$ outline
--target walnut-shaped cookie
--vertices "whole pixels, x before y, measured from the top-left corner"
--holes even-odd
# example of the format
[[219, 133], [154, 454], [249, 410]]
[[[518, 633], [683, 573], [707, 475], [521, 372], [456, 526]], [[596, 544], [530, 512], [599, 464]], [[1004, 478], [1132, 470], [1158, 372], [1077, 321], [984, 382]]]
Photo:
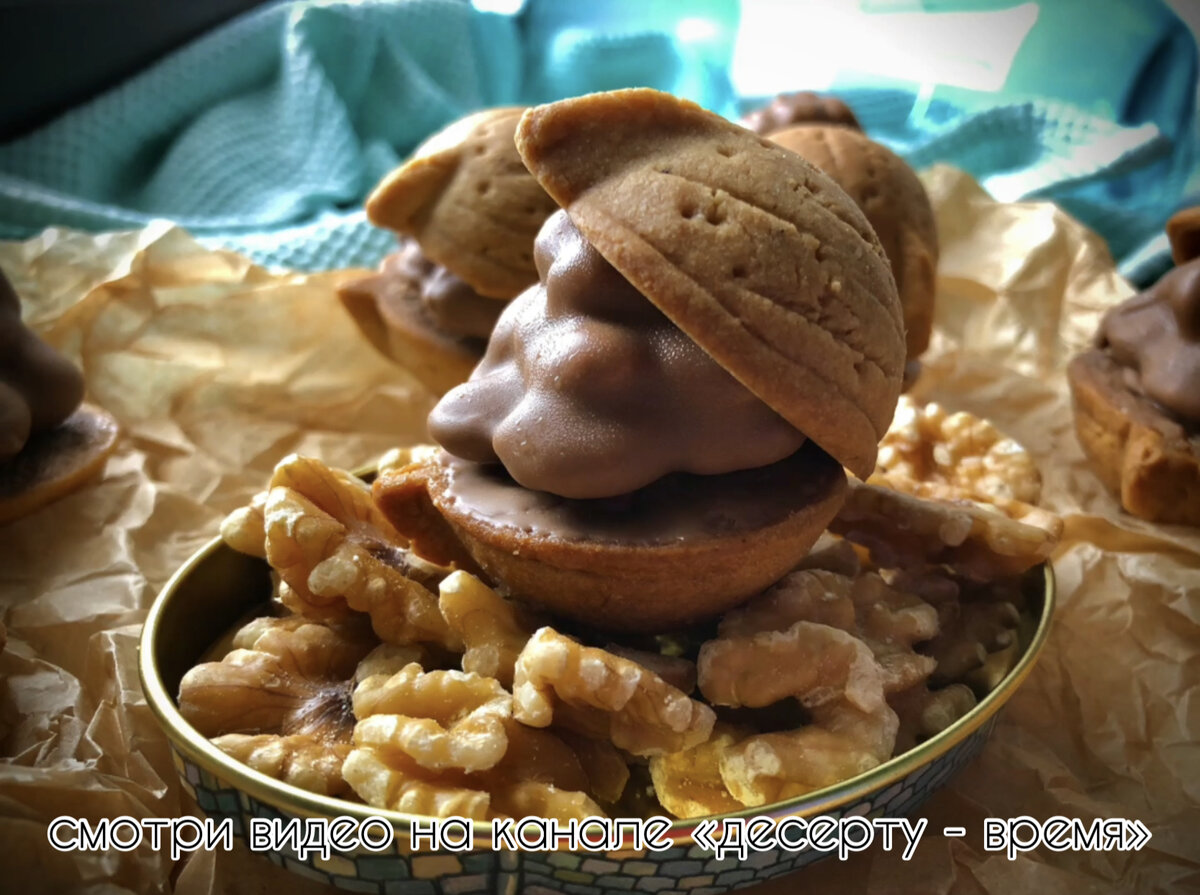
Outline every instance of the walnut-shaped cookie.
[[[912, 364], [928, 346], [933, 320], [939, 246], [933, 207], [917, 175], [901, 157], [856, 129], [829, 125], [801, 125], [772, 133], [769, 139], [809, 160], [837, 183], [858, 204], [878, 236], [892, 267], [904, 315], [908, 361]], [[919, 368], [914, 366], [908, 375], [911, 381]]]
[[1151, 288], [1111, 309], [1103, 318], [1094, 347], [1073, 359], [1068, 368], [1077, 436], [1097, 475], [1131, 514], [1150, 521], [1200, 525], [1200, 255], [1199, 216], [1192, 210], [1179, 213], [1167, 226], [1178, 265]]
[[741, 121], [745, 127], [763, 136], [770, 136], [779, 131], [801, 124], [819, 124], [845, 127], [855, 130], [861, 130], [861, 125], [851, 108], [841, 99], [831, 94], [823, 94], [811, 91], [796, 91], [777, 95], [770, 103], [748, 113]]
[[482, 354], [491, 331], [506, 302], [538, 280], [532, 257], [533, 240], [542, 224], [556, 206], [522, 164], [512, 138], [524, 108], [508, 107], [484, 110], [457, 121], [424, 142], [407, 162], [385, 178], [366, 201], [367, 217], [375, 225], [398, 233], [401, 249], [385, 258], [377, 274], [348, 284], [338, 291], [343, 303], [374, 347], [412, 372], [438, 395], [465, 379]]
[[523, 159], [549, 194], [564, 207], [543, 226], [534, 250], [541, 281], [507, 308], [472, 379], [447, 395], [430, 416], [430, 431], [446, 453], [380, 477], [374, 492], [383, 511], [422, 553], [413, 504], [430, 505], [500, 591], [603, 627], [660, 630], [720, 613], [783, 576], [801, 560], [844, 499], [845, 468], [869, 476], [899, 393], [904, 363], [903, 323], [887, 258], [863, 214], [832, 182], [800, 157], [686, 101], [650, 90], [622, 90], [542, 106], [525, 114], [516, 137]]

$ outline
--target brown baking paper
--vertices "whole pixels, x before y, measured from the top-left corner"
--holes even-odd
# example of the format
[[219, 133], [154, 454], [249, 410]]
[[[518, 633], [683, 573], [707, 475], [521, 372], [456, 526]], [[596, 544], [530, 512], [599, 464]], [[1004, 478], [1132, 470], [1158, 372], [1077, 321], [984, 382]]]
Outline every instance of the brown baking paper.
[[[261, 487], [275, 461], [296, 450], [348, 468], [370, 462], [389, 446], [421, 439], [432, 396], [366, 346], [337, 303], [332, 288], [353, 272], [303, 276], [270, 273], [233, 254], [205, 250], [181, 231], [162, 223], [134, 233], [95, 236], [54, 230], [26, 243], [0, 244], [0, 264], [23, 296], [26, 321], [83, 366], [91, 399], [119, 417], [124, 436], [99, 483], [0, 531], [0, 600], [10, 639], [0, 659], [0, 879], [16, 891], [171, 892], [186, 894], [322, 891], [244, 850], [199, 853], [176, 862], [146, 846], [127, 854], [58, 853], [45, 840], [53, 817], [171, 816], [196, 810], [182, 798], [163, 738], [146, 708], [136, 677], [136, 639], [149, 602], [177, 566], [215, 532], [221, 517]], [[1066, 535], [1056, 558], [1060, 611], [1039, 667], [1007, 707], [984, 754], [925, 807], [931, 825], [911, 863], [874, 849], [843, 863], [833, 859], [757, 891], [833, 893], [1185, 892], [1200, 886], [1200, 700], [1197, 687], [1200, 645], [1200, 531], [1140, 523], [1124, 515], [1088, 469], [1074, 437], [1063, 366], [1089, 339], [1104, 308], [1130, 295], [1098, 238], [1048, 204], [995, 204], [965, 175], [941, 167], [926, 174], [942, 237], [937, 328], [915, 396], [985, 415], [1032, 450], [1045, 480], [1044, 503], [1066, 517]], [[983, 818], [1024, 816], [1137, 817], [1154, 835], [1138, 853], [1032, 853], [1014, 860], [982, 850]], [[968, 828], [965, 841], [942, 837], [946, 824]]]
[[135, 233], [100, 236], [51, 230], [31, 242], [0, 246], [0, 264], [18, 289], [28, 323], [83, 367], [89, 400], [111, 411], [122, 425], [122, 439], [100, 482], [0, 531], [0, 603], [10, 639], [0, 661], [0, 890], [37, 891], [169, 892], [175, 872], [169, 856], [144, 847], [129, 854], [56, 853], [46, 842], [47, 823], [60, 814], [97, 818], [172, 816], [195, 809], [182, 803], [165, 740], [144, 703], [136, 673], [136, 640], [149, 603], [180, 563], [215, 533], [222, 517], [262, 487], [277, 459], [295, 450], [350, 468], [373, 462], [387, 447], [419, 437], [433, 397], [364, 343], [332, 292], [352, 272], [303, 276], [270, 273], [231, 253], [206, 251], [182, 230], [159, 224]]

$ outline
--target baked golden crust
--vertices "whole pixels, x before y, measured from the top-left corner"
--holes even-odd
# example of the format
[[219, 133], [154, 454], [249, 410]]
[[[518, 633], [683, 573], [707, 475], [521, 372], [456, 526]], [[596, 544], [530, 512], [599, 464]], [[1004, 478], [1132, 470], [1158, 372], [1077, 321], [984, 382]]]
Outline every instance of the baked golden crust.
[[888, 260], [864, 215], [832, 181], [801, 158], [696, 105], [656, 91], [639, 89], [589, 95], [528, 110], [517, 129], [517, 145], [527, 166], [600, 254], [690, 337], [756, 395], [855, 474], [865, 478], [873, 470], [878, 440], [887, 429], [901, 386], [905, 356], [903, 320]]
[[904, 316], [908, 358], [916, 358], [928, 347], [933, 321], [938, 253], [938, 242], [935, 217], [928, 197], [917, 175], [900, 156], [856, 130], [846, 127], [813, 124], [797, 126], [771, 134], [771, 140], [805, 158], [829, 176], [858, 204], [873, 227], [891, 264]]
[[482, 295], [509, 300], [538, 280], [532, 256], [533, 241], [542, 224], [557, 207], [523, 166], [512, 139], [523, 109], [517, 106], [484, 110], [459, 120], [427, 140], [415, 152], [411, 159], [383, 180], [365, 202], [368, 219], [375, 225], [415, 237], [426, 255], [462, 279]]
[[1200, 525], [1200, 435], [1188, 433], [1180, 424], [1125, 386], [1121, 368], [1100, 349], [1092, 349], [1074, 358], [1067, 369], [1073, 400], [1077, 437], [1099, 478], [1118, 498], [1127, 512], [1149, 521]]

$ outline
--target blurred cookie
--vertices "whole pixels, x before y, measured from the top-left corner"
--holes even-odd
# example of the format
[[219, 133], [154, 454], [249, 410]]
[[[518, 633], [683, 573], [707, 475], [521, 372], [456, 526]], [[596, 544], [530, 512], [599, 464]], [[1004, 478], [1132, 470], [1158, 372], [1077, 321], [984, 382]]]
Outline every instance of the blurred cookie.
[[0, 525], [20, 518], [75, 491], [100, 472], [115, 446], [118, 433], [116, 421], [106, 411], [87, 405], [83, 405], [64, 421], [53, 428], [32, 436], [21, 452], [0, 466]]
[[25, 327], [21, 319], [19, 300], [7, 279], [0, 272], [0, 524], [19, 518], [73, 491], [95, 474], [113, 449], [117, 434], [116, 421], [102, 409], [80, 405], [84, 390], [83, 377], [75, 367]]
[[526, 169], [512, 140], [523, 108], [487, 109], [462, 119], [430, 138], [416, 150], [412, 158], [382, 181], [366, 201], [366, 212], [372, 224], [415, 238], [425, 255], [470, 285], [479, 295], [508, 300], [538, 280], [532, 256], [533, 240], [544, 221], [557, 207]]
[[779, 94], [769, 104], [747, 114], [741, 121], [742, 125], [764, 136], [769, 136], [776, 132], [798, 124], [826, 124], [861, 130], [861, 125], [851, 108], [836, 96], [808, 91], [798, 91]]
[[1091, 350], [1073, 359], [1067, 371], [1073, 398], [1076, 433], [1097, 475], [1130, 513], [1146, 520], [1200, 525], [1200, 437], [1128, 387], [1124, 370], [1101, 350]]
[[1182, 265], [1200, 256], [1200, 206], [1179, 211], [1167, 221], [1166, 230], [1172, 250], [1172, 257], [1175, 265]]
[[426, 385], [439, 394], [466, 378], [505, 303], [538, 280], [532, 256], [533, 240], [545, 219], [557, 208], [525, 168], [512, 140], [523, 107], [508, 107], [481, 111], [455, 122], [423, 143], [408, 161], [385, 178], [367, 199], [366, 214], [374, 225], [395, 231], [401, 239], [401, 250], [384, 261], [376, 275], [340, 289], [340, 297], [368, 339], [388, 357], [413, 371]]
[[[1098, 476], [1132, 514], [1151, 521], [1200, 525], [1200, 258], [1194, 258], [1173, 269], [1151, 288], [1111, 309], [1103, 318], [1094, 348], [1075, 358], [1068, 367], [1068, 380], [1072, 391], [1077, 435]], [[1170, 232], [1175, 258], [1190, 258], [1194, 230], [1176, 218]]]
[[856, 130], [840, 127], [813, 125], [792, 127], [772, 134], [769, 139], [807, 159], [834, 180], [860, 207], [876, 233], [890, 261], [904, 315], [908, 362], [914, 362], [928, 346], [933, 322], [938, 254], [936, 223], [930, 201], [917, 175], [900, 156]]
[[439, 395], [465, 380], [482, 355], [491, 330], [505, 303], [481, 296], [447, 270], [426, 259], [415, 242], [406, 239], [400, 250], [386, 257], [376, 274], [348, 283], [337, 290], [341, 301], [371, 344], [383, 354], [406, 368], [430, 390]]

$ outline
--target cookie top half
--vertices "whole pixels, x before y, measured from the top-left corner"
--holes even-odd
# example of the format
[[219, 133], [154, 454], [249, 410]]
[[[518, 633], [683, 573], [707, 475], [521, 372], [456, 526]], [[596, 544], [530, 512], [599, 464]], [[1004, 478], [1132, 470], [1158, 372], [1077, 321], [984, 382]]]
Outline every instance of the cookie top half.
[[763, 401], [860, 478], [873, 470], [879, 440], [887, 429], [901, 389], [906, 347], [903, 317], [888, 259], [864, 214], [834, 182], [798, 156], [688, 101], [649, 89], [628, 89], [584, 96], [530, 109], [516, 129], [516, 145], [527, 168], [605, 259], [701, 347]]

